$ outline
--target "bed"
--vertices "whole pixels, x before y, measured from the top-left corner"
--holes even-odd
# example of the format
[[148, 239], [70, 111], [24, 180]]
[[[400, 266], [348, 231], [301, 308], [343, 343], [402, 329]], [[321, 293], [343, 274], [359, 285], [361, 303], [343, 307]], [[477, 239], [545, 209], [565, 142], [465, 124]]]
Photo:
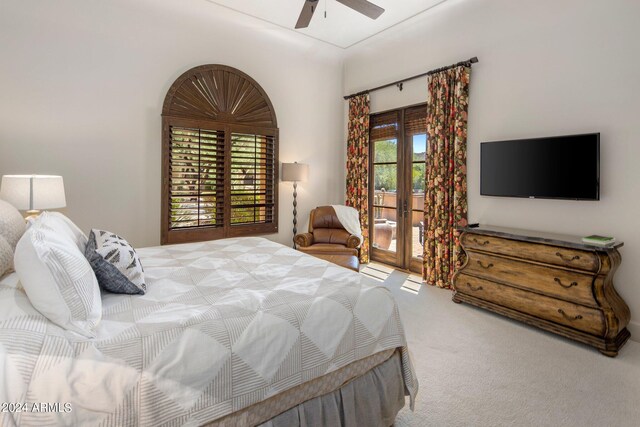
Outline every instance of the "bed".
[[0, 279], [0, 402], [5, 402], [0, 415], [1, 426], [62, 425], [138, 426], [261, 425], [269, 426], [302, 425], [390, 425], [408, 395], [411, 407], [418, 389], [396, 303], [387, 290], [364, 276], [262, 238], [250, 237], [138, 249], [145, 272], [148, 293], [141, 295], [102, 294], [102, 319], [95, 330], [96, 338], [85, 338], [56, 326], [32, 307], [14, 272]]

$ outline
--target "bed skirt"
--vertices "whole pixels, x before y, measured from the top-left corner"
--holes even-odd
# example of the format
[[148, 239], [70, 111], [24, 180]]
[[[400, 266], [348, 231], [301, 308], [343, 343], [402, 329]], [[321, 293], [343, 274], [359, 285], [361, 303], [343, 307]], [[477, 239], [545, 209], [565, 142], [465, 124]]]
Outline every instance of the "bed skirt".
[[340, 427], [373, 426], [387, 427], [392, 425], [399, 410], [404, 406], [406, 391], [401, 368], [401, 357], [399, 351], [390, 350], [376, 354], [323, 377], [305, 384], [211, 423], [207, 426], [247, 426], [276, 427], [335, 426]]

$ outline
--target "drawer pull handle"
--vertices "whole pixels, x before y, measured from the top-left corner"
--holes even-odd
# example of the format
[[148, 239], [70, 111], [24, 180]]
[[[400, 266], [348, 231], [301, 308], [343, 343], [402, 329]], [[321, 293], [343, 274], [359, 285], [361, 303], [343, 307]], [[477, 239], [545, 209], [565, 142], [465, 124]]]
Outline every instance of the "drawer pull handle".
[[563, 309], [558, 309], [558, 313], [559, 313], [566, 319], [570, 321], [579, 320], [583, 318], [583, 316], [582, 315], [570, 316], [565, 313]]
[[473, 242], [481, 246], [484, 246], [489, 244], [491, 243], [487, 240], [486, 240], [483, 242], [480, 241], [475, 238], [474, 237]]
[[492, 263], [489, 263], [489, 264], [485, 266], [482, 262], [483, 261], [477, 260], [478, 266], [479, 264], [482, 268], [487, 269], [488, 269], [494, 266]]
[[556, 282], [561, 286], [566, 289], [570, 289], [571, 287], [579, 285], [578, 284], [578, 283], [574, 281], [567, 285], [563, 284], [561, 280], [562, 279], [560, 279], [556, 277], [554, 280]]
[[483, 287], [481, 286], [475, 287], [468, 282], [467, 281], [467, 286], [473, 291], [479, 291], [483, 290]]
[[568, 262], [570, 262], [581, 259], [580, 258], [580, 256], [576, 255], [570, 258], [565, 256], [559, 252], [556, 252], [556, 256], [560, 257], [563, 261]]

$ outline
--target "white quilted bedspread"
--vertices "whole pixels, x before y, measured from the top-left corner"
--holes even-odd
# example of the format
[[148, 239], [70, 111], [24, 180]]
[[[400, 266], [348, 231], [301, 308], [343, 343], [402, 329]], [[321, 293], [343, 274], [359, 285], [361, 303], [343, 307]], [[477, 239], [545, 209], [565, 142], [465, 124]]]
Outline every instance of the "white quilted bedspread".
[[121, 426], [202, 425], [387, 348], [402, 348], [404, 380], [413, 400], [418, 386], [408, 353], [397, 306], [390, 292], [358, 274], [262, 238], [239, 238], [200, 243], [149, 248], [138, 250], [146, 274], [148, 294], [141, 296], [103, 294], [103, 316], [94, 339], [82, 338], [51, 323], [31, 306], [14, 273], [0, 281], [0, 370], [0, 426], [88, 425]]

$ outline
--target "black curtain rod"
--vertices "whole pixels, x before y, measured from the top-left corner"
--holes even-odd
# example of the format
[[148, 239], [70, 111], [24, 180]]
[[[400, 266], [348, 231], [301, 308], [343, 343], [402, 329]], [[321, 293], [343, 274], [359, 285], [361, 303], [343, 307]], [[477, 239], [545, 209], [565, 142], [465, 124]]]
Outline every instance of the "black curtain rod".
[[404, 82], [430, 75], [443, 71], [456, 67], [461, 66], [470, 66], [475, 63], [479, 62], [478, 57], [473, 57], [468, 60], [459, 62], [455, 64], [431, 70], [427, 72], [403, 79], [397, 81], [359, 92], [345, 96], [344, 97], [345, 100], [361, 95], [385, 88], [396, 85], [402, 90], [402, 85]]

